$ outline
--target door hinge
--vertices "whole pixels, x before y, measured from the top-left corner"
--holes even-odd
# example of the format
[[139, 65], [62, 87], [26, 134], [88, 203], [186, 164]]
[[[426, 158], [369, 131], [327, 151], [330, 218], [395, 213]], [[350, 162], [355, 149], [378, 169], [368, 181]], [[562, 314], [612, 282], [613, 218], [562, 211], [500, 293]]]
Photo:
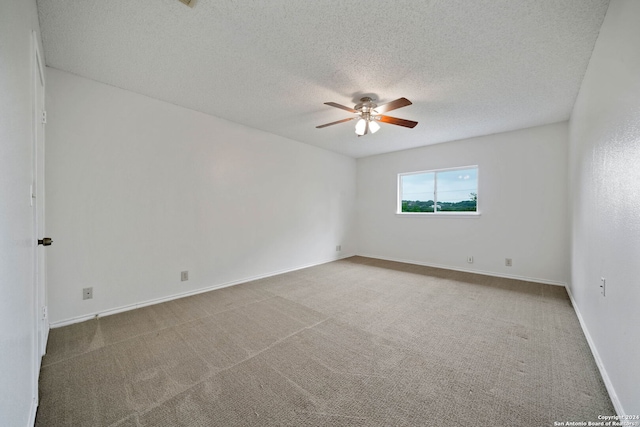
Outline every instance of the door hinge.
[[42, 124], [46, 124], [47, 122], [47, 114], [45, 110], [43, 110], [42, 113]]

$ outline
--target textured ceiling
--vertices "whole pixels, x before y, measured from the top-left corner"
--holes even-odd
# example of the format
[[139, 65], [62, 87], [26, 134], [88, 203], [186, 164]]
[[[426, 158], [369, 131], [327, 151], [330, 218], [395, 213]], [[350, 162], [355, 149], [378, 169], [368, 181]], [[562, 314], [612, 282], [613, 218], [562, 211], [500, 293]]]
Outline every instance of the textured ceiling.
[[[568, 120], [608, 5], [608, 0], [436, 0], [432, 1], [332, 0], [299, 1], [285, 0], [199, 0], [192, 9], [175, 0], [38, 0], [46, 65], [295, 140], [356, 157], [364, 156], [561, 121]], [[351, 113], [323, 105], [328, 100], [352, 107], [362, 95], [372, 95], [382, 103], [406, 96], [414, 104], [388, 114], [420, 122], [413, 130], [382, 123], [379, 133], [357, 138], [353, 121], [318, 130], [315, 126], [349, 117]]]

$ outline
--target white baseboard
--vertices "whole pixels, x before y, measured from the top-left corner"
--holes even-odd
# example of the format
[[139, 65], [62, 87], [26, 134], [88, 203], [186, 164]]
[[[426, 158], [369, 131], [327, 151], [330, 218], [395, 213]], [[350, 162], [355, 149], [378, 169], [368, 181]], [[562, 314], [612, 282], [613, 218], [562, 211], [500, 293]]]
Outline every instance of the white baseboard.
[[30, 407], [30, 411], [29, 420], [27, 426], [34, 426], [35, 424], [36, 417], [37, 413], [38, 403], [37, 397], [33, 397], [31, 405]]
[[357, 254], [359, 256], [384, 260], [405, 263], [450, 270], [477, 274], [489, 276], [513, 279], [518, 280], [552, 285], [566, 287], [566, 283], [558, 281], [514, 275], [480, 270], [467, 269], [456, 267], [420, 261], [396, 258], [377, 256], [379, 255]]
[[[30, 407], [29, 420], [27, 426], [34, 426], [37, 414], [37, 410], [39, 405], [39, 389], [38, 391], [40, 375], [42, 359], [43, 354], [39, 356], [35, 367], [34, 368], [36, 372], [36, 379], [34, 387], [37, 387], [34, 391], [35, 395], [32, 399]], [[47, 346], [50, 328], [48, 324], [44, 336], [44, 345], [45, 353]], [[36, 351], [40, 352], [39, 347]]]
[[149, 300], [92, 313], [67, 319], [50, 323], [50, 328], [57, 328], [99, 317], [103, 317], [135, 309], [165, 302], [214, 290], [269, 277], [319, 265], [354, 256], [354, 254], [346, 254], [338, 257], [292, 268], [271, 272], [264, 274], [214, 285], [186, 292]]
[[580, 325], [585, 336], [595, 361], [615, 410], [618, 416], [622, 416], [626, 415], [624, 410], [602, 361], [597, 350], [597, 348], [587, 328], [578, 306], [573, 296], [570, 288], [566, 285], [566, 289], [579, 321]]
[[45, 353], [46, 355], [46, 350], [48, 342], [49, 335], [51, 327], [50, 324], [47, 324], [47, 327], [45, 332], [44, 343], [44, 348], [43, 357]]

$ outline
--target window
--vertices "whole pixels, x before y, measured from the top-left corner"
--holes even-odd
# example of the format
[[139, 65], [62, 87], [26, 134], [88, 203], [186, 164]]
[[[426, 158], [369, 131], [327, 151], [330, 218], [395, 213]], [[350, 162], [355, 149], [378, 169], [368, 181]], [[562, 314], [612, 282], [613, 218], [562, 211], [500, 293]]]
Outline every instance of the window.
[[477, 213], [478, 183], [478, 166], [468, 166], [459, 168], [403, 173], [398, 175], [398, 213], [417, 213], [421, 214], [436, 213], [452, 214]]

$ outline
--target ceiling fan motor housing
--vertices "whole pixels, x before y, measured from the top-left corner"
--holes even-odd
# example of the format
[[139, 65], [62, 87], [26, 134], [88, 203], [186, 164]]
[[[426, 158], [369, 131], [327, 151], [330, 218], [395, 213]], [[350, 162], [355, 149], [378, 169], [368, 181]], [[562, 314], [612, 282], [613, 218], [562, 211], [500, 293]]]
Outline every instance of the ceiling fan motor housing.
[[372, 98], [368, 97], [364, 97], [360, 99], [361, 103], [355, 105], [354, 109], [359, 111], [363, 113], [368, 113], [375, 109], [377, 105]]

